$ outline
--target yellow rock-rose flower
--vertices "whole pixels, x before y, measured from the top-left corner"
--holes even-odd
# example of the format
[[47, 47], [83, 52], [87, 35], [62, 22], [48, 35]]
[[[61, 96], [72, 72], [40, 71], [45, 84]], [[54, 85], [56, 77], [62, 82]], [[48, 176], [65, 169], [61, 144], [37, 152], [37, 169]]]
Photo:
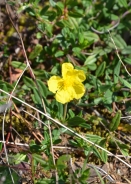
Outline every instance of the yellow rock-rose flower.
[[55, 97], [57, 101], [63, 104], [69, 102], [74, 99], [79, 99], [83, 96], [85, 92], [85, 88], [83, 84], [82, 83], [86, 78], [84, 71], [80, 70], [74, 69], [73, 65], [70, 63], [63, 63], [62, 66], [62, 78], [58, 76], [52, 76], [47, 82], [49, 89], [51, 92], [55, 93]]

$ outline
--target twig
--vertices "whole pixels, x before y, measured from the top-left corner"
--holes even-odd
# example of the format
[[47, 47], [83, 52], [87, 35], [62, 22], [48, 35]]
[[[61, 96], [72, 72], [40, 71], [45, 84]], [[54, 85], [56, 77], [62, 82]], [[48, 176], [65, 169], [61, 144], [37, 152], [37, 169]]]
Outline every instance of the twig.
[[[131, 11], [129, 10], [127, 11], [123, 14], [122, 14], [121, 18], [120, 17], [118, 21], [114, 21], [116, 22], [116, 24], [112, 26], [112, 27], [107, 30], [103, 31], [99, 31], [95, 29], [92, 27], [91, 26], [91, 30], [95, 32], [96, 33], [100, 34], [104, 34], [114, 29], [119, 25], [120, 21], [120, 19], [122, 19], [123, 18], [130, 13], [131, 13]], [[130, 4], [127, 5], [130, 6]]]
[[87, 164], [88, 166], [94, 169], [94, 167], [98, 170], [100, 174], [106, 174], [106, 178], [109, 178], [107, 179], [111, 181], [109, 182], [115, 182], [115, 180], [105, 171], [101, 168], [97, 166], [91, 164]]
[[[29, 145], [24, 143], [15, 143], [15, 145], [20, 146], [30, 147], [29, 146]], [[14, 142], [7, 142], [10, 144], [14, 145]], [[0, 143], [6, 143], [6, 141], [0, 141]]]
[[27, 111], [26, 112], [23, 108], [22, 111], [26, 113], [38, 121], [44, 125], [48, 128], [49, 128], [47, 124], [46, 124], [41, 120], [36, 117]]
[[114, 45], [116, 50], [117, 56], [125, 69], [125, 70], [130, 77], [131, 75], [124, 64], [120, 57], [118, 50], [115, 43], [109, 30], [108, 30], [110, 37]]
[[91, 26], [91, 30], [95, 32], [95, 33], [102, 34], [108, 33], [108, 31], [110, 31], [114, 29], [119, 25], [120, 21], [121, 20], [118, 20], [115, 25], [110, 28], [107, 30], [101, 32], [97, 30], [92, 27]]
[[[67, 149], [73, 151], [75, 150], [84, 151], [83, 149], [79, 148], [70, 147], [62, 146], [53, 146], [54, 149]], [[116, 155], [117, 157], [121, 158], [125, 158], [125, 156], [123, 155]], [[115, 155], [108, 154], [106, 155], [110, 156], [114, 156]], [[131, 158], [131, 156], [126, 156], [126, 158]], [[92, 153], [94, 152], [89, 152]]]

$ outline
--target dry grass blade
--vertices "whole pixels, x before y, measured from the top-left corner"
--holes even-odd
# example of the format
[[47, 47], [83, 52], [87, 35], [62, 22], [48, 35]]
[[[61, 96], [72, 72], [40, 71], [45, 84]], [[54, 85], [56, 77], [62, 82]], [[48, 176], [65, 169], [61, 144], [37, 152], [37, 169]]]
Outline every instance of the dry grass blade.
[[[106, 152], [112, 156], [113, 156], [120, 161], [130, 168], [131, 168], [131, 165], [126, 162], [109, 151], [100, 146], [96, 144], [91, 141], [90, 141], [81, 135], [77, 133], [71, 129], [67, 127], [58, 121], [54, 119], [47, 114], [46, 114], [34, 107], [29, 104], [27, 104], [27, 103], [12, 95], [11, 96], [11, 97], [22, 103], [27, 106], [34, 110], [39, 112], [39, 113], [43, 115], [53, 122], [64, 128], [72, 133], [76, 136], [93, 145], [94, 146], [95, 146], [100, 149]], [[1, 89], [0, 90], [0, 91], [8, 95], [10, 95], [10, 94]]]

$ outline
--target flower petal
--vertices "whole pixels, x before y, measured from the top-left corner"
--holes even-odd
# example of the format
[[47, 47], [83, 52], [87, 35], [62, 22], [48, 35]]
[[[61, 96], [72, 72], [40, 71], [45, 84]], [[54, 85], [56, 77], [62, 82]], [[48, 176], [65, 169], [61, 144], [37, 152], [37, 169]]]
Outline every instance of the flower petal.
[[75, 99], [79, 99], [83, 96], [85, 92], [85, 88], [83, 84], [79, 82], [77, 82], [73, 84], [74, 92], [74, 97]]
[[64, 104], [71, 101], [72, 99], [73, 101], [73, 98], [69, 91], [67, 90], [63, 90], [63, 89], [59, 91], [58, 90], [55, 96], [56, 100], [61, 103]]
[[63, 104], [69, 102], [75, 98], [75, 99], [79, 99], [80, 98], [84, 95], [85, 91], [85, 88], [83, 84], [82, 83], [86, 78], [84, 71], [80, 70], [74, 69], [73, 65], [70, 63], [63, 63], [62, 66], [62, 78], [61, 78], [57, 76], [53, 76], [49, 79], [47, 83], [50, 91], [53, 91], [51, 92], [56, 93], [55, 97], [57, 101]]
[[74, 73], [74, 75], [77, 81], [82, 82], [86, 79], [86, 78], [85, 74], [83, 70], [76, 70], [75, 68]]
[[59, 88], [59, 84], [62, 80], [60, 77], [56, 76], [52, 76], [47, 82], [49, 90], [54, 93], [56, 93], [56, 92]]
[[72, 72], [74, 68], [72, 64], [70, 63], [63, 63], [62, 66], [62, 77], [65, 78], [67, 77], [68, 73], [68, 72]]

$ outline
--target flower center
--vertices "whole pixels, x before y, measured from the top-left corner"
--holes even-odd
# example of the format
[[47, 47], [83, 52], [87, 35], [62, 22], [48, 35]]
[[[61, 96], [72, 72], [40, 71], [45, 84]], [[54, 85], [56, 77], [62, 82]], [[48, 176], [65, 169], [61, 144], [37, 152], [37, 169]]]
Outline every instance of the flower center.
[[71, 81], [67, 80], [65, 80], [64, 83], [64, 87], [65, 89], [72, 85]]
[[58, 90], [67, 90], [67, 88], [73, 85], [74, 80], [69, 77], [65, 78], [67, 79], [63, 79], [60, 83], [59, 81]]

